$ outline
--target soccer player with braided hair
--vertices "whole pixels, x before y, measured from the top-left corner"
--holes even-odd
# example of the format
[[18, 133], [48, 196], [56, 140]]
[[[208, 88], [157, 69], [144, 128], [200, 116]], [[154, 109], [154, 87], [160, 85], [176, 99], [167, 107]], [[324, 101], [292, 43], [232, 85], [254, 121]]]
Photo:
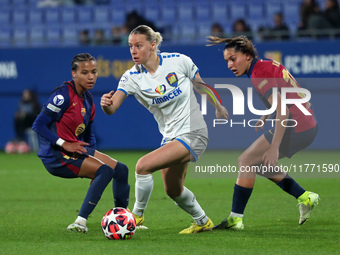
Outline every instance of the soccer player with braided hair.
[[94, 57], [87, 53], [82, 53], [75, 56], [72, 61], [72, 80], [65, 82], [60, 86], [56, 88], [44, 106], [41, 112], [33, 124], [33, 129], [40, 137], [40, 149], [37, 155], [39, 156], [48, 172], [53, 175], [64, 178], [88, 178], [92, 180], [86, 196], [81, 207], [77, 219], [66, 228], [70, 231], [87, 233], [88, 229], [86, 226], [87, 219], [99, 201], [103, 192], [112, 179], [112, 188], [115, 201], [115, 207], [122, 207], [126, 208], [128, 205], [130, 186], [128, 183], [128, 170], [127, 166], [96, 150], [96, 142], [93, 125], [93, 121], [95, 116], [95, 107], [92, 96], [89, 91], [94, 87], [97, 79], [97, 63]]
[[[290, 104], [286, 106], [285, 115], [281, 108], [281, 89], [286, 87], [291, 88], [300, 88], [297, 82], [285, 67], [278, 62], [273, 60], [259, 58], [257, 51], [251, 41], [246, 36], [240, 36], [232, 38], [222, 38], [211, 36], [209, 38], [212, 45], [223, 43], [225, 44], [223, 55], [229, 69], [238, 77], [246, 75], [250, 78], [252, 84], [269, 110], [272, 106], [275, 99], [277, 99], [276, 118], [277, 122], [274, 128], [266, 132], [262, 135], [245, 150], [238, 159], [239, 173], [234, 189], [231, 213], [227, 219], [223, 220], [220, 224], [215, 226], [214, 229], [236, 229], [240, 230], [244, 228], [243, 219], [244, 211], [253, 189], [256, 175], [256, 171], [243, 171], [246, 169], [256, 169], [251, 166], [258, 166], [260, 170], [262, 166], [273, 166], [277, 167], [278, 160], [285, 157], [289, 158], [312, 143], [317, 133], [318, 127], [313, 111], [309, 102], [301, 104], [310, 113], [306, 115], [294, 104]], [[304, 189], [297, 182], [281, 169], [278, 173], [274, 171], [262, 175], [275, 183], [284, 191], [293, 196], [298, 200], [300, 213], [299, 225], [303, 224], [310, 216], [315, 206], [319, 200], [319, 195]], [[263, 126], [270, 115], [265, 115], [256, 123], [255, 132], [259, 129], [263, 130]], [[294, 99], [302, 98], [306, 95], [299, 93], [287, 93], [287, 98]], [[290, 121], [284, 125], [282, 121], [289, 119]], [[276, 96], [273, 93], [273, 88], [277, 88]]]

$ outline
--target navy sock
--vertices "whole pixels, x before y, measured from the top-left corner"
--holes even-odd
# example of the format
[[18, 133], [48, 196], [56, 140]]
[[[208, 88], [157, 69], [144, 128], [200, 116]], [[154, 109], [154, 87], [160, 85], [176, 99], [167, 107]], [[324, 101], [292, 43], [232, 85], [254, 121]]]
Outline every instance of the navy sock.
[[303, 194], [306, 190], [301, 187], [298, 183], [287, 174], [284, 179], [277, 183], [276, 183], [282, 190], [295, 197], [296, 199]]
[[115, 207], [120, 207], [127, 208], [129, 202], [129, 198], [130, 186], [128, 183], [128, 175], [129, 171], [127, 166], [123, 163], [117, 162], [117, 164], [114, 170], [115, 174], [112, 183], [112, 187], [114, 198], [115, 203]]
[[106, 187], [110, 182], [113, 179], [114, 171], [111, 167], [105, 164], [98, 168], [98, 169], [96, 173], [95, 178], [89, 188], [86, 196], [81, 207], [80, 211], [78, 215], [87, 219], [89, 215], [94, 209], [101, 197]]
[[248, 201], [251, 195], [253, 189], [251, 188], [246, 188], [235, 184], [234, 189], [232, 207], [232, 212], [240, 214], [243, 214]]

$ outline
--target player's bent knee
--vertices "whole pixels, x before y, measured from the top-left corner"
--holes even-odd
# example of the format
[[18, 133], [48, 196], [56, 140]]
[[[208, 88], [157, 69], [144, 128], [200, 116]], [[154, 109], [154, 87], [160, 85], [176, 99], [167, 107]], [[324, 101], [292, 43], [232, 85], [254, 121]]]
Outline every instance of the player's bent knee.
[[128, 167], [124, 164], [120, 162], [117, 162], [117, 164], [114, 170], [115, 170], [115, 178], [120, 181], [125, 182], [129, 181], [128, 180], [128, 176], [129, 172]]
[[142, 158], [138, 160], [136, 166], [136, 173], [142, 175], [150, 174], [148, 167], [148, 162], [143, 158]]
[[104, 164], [102, 165], [96, 170], [94, 178], [92, 178], [92, 180], [98, 177], [99, 175], [104, 176], [105, 176], [106, 179], [111, 180], [113, 178], [114, 174], [113, 169], [108, 165]]
[[262, 162], [258, 162], [258, 160], [254, 158], [254, 156], [250, 153], [246, 151], [244, 152], [239, 156], [238, 160], [238, 164], [239, 168], [242, 166], [250, 166], [255, 165], [260, 163]]
[[246, 153], [243, 153], [239, 156], [238, 160], [238, 164], [239, 168], [241, 166], [249, 165], [247, 163], [247, 157]]
[[176, 189], [170, 188], [165, 187], [165, 191], [168, 196], [172, 199], [173, 199], [181, 195], [182, 191], [180, 189]]

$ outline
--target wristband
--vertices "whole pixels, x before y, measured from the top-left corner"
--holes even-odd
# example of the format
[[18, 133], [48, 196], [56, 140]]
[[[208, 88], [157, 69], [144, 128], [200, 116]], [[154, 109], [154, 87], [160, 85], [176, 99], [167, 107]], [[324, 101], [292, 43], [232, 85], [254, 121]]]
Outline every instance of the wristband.
[[61, 147], [65, 141], [66, 140], [64, 140], [60, 138], [56, 141], [56, 144]]

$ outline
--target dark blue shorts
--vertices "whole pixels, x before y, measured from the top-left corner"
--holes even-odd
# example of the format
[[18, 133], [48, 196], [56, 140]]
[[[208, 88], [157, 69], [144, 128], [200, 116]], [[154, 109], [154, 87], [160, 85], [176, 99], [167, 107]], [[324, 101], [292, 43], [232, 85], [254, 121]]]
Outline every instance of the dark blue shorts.
[[[316, 125], [316, 126], [308, 130], [299, 133], [295, 133], [295, 128], [286, 128], [279, 150], [280, 153], [289, 158], [291, 158], [294, 154], [303, 149], [304, 149], [310, 145], [313, 141], [317, 133], [318, 129], [318, 125]], [[270, 129], [272, 130], [267, 131], [264, 135], [268, 142], [271, 144], [273, 138], [274, 130], [275, 129]]]
[[60, 151], [54, 153], [56, 161], [49, 163], [44, 163], [44, 165], [48, 172], [53, 175], [56, 176], [64, 178], [77, 178], [80, 170], [80, 168], [84, 160], [89, 156], [93, 156], [95, 152], [95, 149], [89, 148], [87, 148], [87, 153], [85, 153], [81, 155], [77, 158], [67, 156], [62, 154], [62, 152]]

